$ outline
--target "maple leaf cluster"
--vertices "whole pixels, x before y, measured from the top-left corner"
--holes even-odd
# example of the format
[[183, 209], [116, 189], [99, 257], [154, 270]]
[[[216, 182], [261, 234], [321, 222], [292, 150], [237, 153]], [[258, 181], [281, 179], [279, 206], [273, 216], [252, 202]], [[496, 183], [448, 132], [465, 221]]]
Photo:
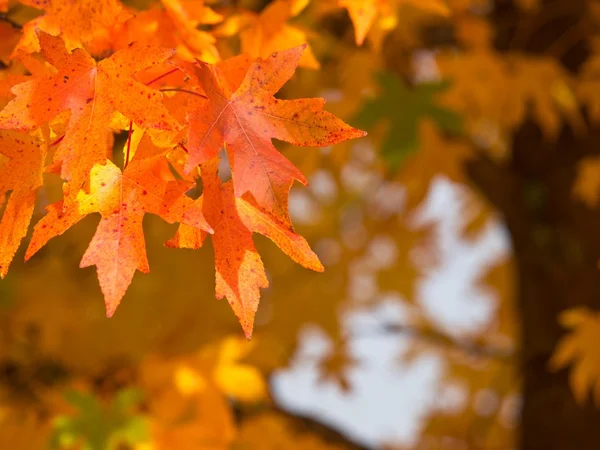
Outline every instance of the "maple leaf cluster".
[[[95, 448], [107, 448], [109, 440], [145, 449], [143, 427], [152, 427], [152, 447], [192, 449], [209, 441], [211, 448], [333, 448], [316, 439], [314, 427], [306, 439], [283, 420], [283, 410], [267, 412], [280, 396], [267, 394], [272, 375], [313, 362], [320, 381], [350, 391], [363, 359], [354, 345], [363, 337], [352, 317], [391, 303], [404, 311], [397, 323], [388, 313], [376, 334], [408, 334], [410, 343], [400, 362], [407, 368], [426, 350], [445, 364], [441, 376], [416, 447], [516, 447], [514, 428], [522, 417], [524, 433], [544, 439], [549, 428], [596, 438], [580, 423], [596, 423], [589, 394], [600, 404], [600, 359], [594, 345], [600, 330], [596, 286], [598, 251], [595, 236], [600, 189], [600, 165], [595, 127], [600, 119], [600, 8], [597, 1], [533, 0], [240, 0], [0, 0], [0, 276], [5, 276], [22, 243], [25, 259], [36, 257], [40, 267], [0, 284], [0, 303], [19, 297], [3, 314], [1, 373], [32, 374], [29, 388], [52, 414], [21, 422], [22, 405], [13, 400], [0, 419], [0, 448], [11, 447], [15, 435], [48, 436], [71, 445], [75, 436]], [[460, 272], [459, 282], [487, 293], [493, 287], [495, 313], [464, 316], [464, 326], [448, 328], [441, 310], [429, 308], [428, 298], [439, 291], [418, 287], [439, 281], [437, 270], [475, 260], [464, 256], [484, 244], [501, 221], [508, 226], [512, 249]], [[71, 256], [41, 258], [41, 248], [91, 215], [100, 222], [86, 250], [73, 252], [82, 267], [95, 266], [109, 317], [114, 313], [137, 271], [155, 271], [154, 278], [136, 286], [116, 319], [107, 322], [79, 300], [85, 276], [72, 284], [65, 263]], [[228, 300], [249, 338], [261, 291], [271, 282], [277, 308], [266, 308], [260, 336], [249, 342], [229, 336], [232, 317], [225, 306], [205, 315], [196, 298], [212, 291]], [[284, 100], [292, 89], [310, 98], [317, 89], [330, 99], [327, 109], [370, 132], [369, 139], [333, 150], [303, 152], [296, 168], [273, 144], [273, 139], [299, 146], [324, 146], [364, 135], [325, 111], [321, 98]], [[159, 259], [147, 213], [174, 225], [165, 247], [199, 249], [210, 236], [216, 271], [199, 269], [206, 256], [168, 250]], [[47, 394], [66, 387], [57, 375], [52, 386], [37, 386], [48, 360], [59, 362], [57, 372], [69, 374], [67, 402], [80, 411], [75, 416]], [[443, 210], [457, 210], [460, 224], [438, 223], [427, 199], [438, 198], [434, 186], [458, 188], [458, 201], [445, 201]], [[539, 419], [526, 416], [540, 397], [569, 398], [568, 416], [539, 414]], [[329, 351], [303, 359], [307, 324], [330, 341]], [[256, 251], [254, 232], [273, 240], [286, 256]], [[479, 295], [464, 295], [456, 317], [477, 304]], [[72, 232], [50, 246], [53, 254], [78, 236]], [[517, 370], [519, 358], [550, 362]], [[319, 273], [327, 265], [326, 275], [290, 269], [294, 262]], [[295, 232], [288, 209], [307, 233], [304, 237]], [[308, 177], [314, 186], [289, 193], [295, 181], [306, 185]], [[297, 71], [296, 78], [279, 99], [274, 96]], [[97, 367], [107, 371], [99, 387]], [[314, 237], [320, 259], [308, 246]], [[0, 384], [15, 388], [12, 375]], [[162, 326], [146, 327], [156, 317]], [[448, 243], [456, 233], [460, 246]]]
[[[29, 74], [14, 74], [3, 80], [3, 92], [9, 101], [0, 113], [0, 192], [7, 200], [0, 224], [0, 277], [4, 277], [32, 218], [37, 195], [44, 185], [44, 176], [58, 175], [63, 179], [62, 199], [46, 206], [47, 214], [36, 224], [24, 259], [29, 259], [51, 239], [64, 233], [89, 214], [99, 213], [102, 218], [79, 266], [95, 266], [109, 318], [115, 311], [137, 271], [149, 272], [142, 222], [145, 214], [155, 214], [169, 223], [180, 223], [177, 233], [165, 245], [177, 248], [199, 248], [208, 234], [212, 237], [215, 256], [217, 298], [227, 297], [246, 334], [250, 338], [261, 289], [269, 286], [265, 269], [251, 238], [254, 232], [268, 237], [296, 262], [312, 270], [323, 271], [323, 266], [304, 238], [294, 231], [288, 211], [289, 190], [295, 180], [307, 185], [304, 175], [273, 146], [272, 138], [301, 146], [326, 146], [365, 135], [323, 109], [323, 98], [284, 100], [273, 97], [293, 75], [305, 52], [305, 44], [271, 54], [267, 57], [243, 55], [220, 61], [210, 39], [196, 28], [198, 24], [218, 21], [218, 15], [198, 2], [163, 1], [164, 8], [133, 16], [117, 0], [71, 2], [46, 0], [21, 2], [45, 10], [43, 15], [26, 24], [11, 57], [22, 64]], [[142, 28], [148, 19], [168, 27], [168, 43]], [[117, 133], [127, 134], [122, 157], [113, 148]], [[221, 154], [225, 147], [232, 178], [227, 182]], [[201, 181], [203, 194], [195, 199], [186, 194]]]

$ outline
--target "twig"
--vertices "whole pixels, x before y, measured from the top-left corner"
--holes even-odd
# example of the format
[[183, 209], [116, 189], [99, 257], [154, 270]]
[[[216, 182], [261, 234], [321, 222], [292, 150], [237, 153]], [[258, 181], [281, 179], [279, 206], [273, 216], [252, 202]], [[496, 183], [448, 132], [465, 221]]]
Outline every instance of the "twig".
[[157, 77], [146, 83], [144, 84], [149, 85], [171, 74], [179, 70], [180, 69], [175, 68]]
[[52, 147], [59, 144], [65, 137], [67, 135], [64, 135], [62, 136], [50, 144], [50, 147]]
[[206, 99], [208, 99], [208, 97], [202, 94], [189, 90], [181, 88], [167, 88], [165, 89], [160, 89], [160, 92], [179, 92], [186, 93], [192, 95], [193, 95]]
[[439, 346], [453, 348], [471, 356], [482, 358], [504, 360], [510, 360], [514, 359], [514, 352], [508, 349], [480, 345], [465, 339], [459, 340], [439, 332], [420, 329], [416, 327], [409, 325], [394, 323], [384, 323], [379, 328], [372, 330], [375, 333], [353, 332], [349, 333], [349, 337], [354, 338], [361, 338], [372, 335], [401, 334]]
[[130, 121], [129, 131], [128, 134], [127, 147], [125, 159], [124, 164], [124, 169], [126, 169], [129, 161], [130, 155], [130, 151], [132, 132], [132, 127], [133, 123], [134, 122]]

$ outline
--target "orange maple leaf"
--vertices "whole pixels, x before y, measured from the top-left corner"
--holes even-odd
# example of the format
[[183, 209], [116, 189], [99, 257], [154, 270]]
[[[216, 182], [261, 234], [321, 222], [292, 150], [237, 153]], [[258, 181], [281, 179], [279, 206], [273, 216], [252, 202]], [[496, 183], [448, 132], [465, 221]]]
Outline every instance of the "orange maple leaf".
[[45, 156], [45, 151], [36, 139], [27, 135], [11, 131], [0, 131], [0, 156], [0, 173], [0, 203], [2, 203], [8, 191], [12, 191], [0, 223], [0, 278], [4, 278], [8, 270], [9, 266], [20, 243], [26, 234], [32, 217], [37, 190], [43, 183], [42, 175]]
[[293, 260], [305, 267], [318, 272], [325, 271], [323, 266], [304, 238], [293, 231], [284, 223], [280, 222], [260, 208], [260, 207], [250, 195], [246, 194], [241, 198], [236, 198], [236, 208], [239, 216], [246, 228], [255, 233], [259, 233], [267, 237], [271, 240], [285, 253]]
[[[289, 20], [299, 14], [306, 5], [302, 4], [299, 8], [297, 3], [289, 0], [278, 0], [269, 4], [258, 14], [250, 11], [230, 16], [224, 24], [216, 30], [218, 36], [231, 36], [239, 34], [241, 42], [241, 51], [253, 57], [267, 57], [276, 51], [307, 44], [308, 36], [305, 31], [289, 23]], [[299, 64], [302, 67], [318, 69], [320, 65], [308, 44]]]
[[39, 50], [38, 41], [36, 37], [37, 30], [42, 30], [53, 35], [61, 35], [70, 49], [84, 46], [94, 53], [98, 53], [109, 47], [110, 29], [132, 16], [123, 7], [122, 3], [118, 0], [19, 0], [23, 4], [45, 10], [46, 14], [30, 21], [23, 28], [23, 35], [17, 48], [32, 53]]
[[[306, 267], [316, 271], [323, 271], [323, 266], [304, 238], [294, 232], [285, 224], [279, 222], [260, 208], [251, 196], [235, 197], [231, 180], [223, 184], [218, 175], [219, 157], [201, 165], [202, 178], [204, 187], [203, 195], [195, 203], [201, 206], [208, 222], [214, 231], [212, 238], [215, 257], [216, 279], [216, 298], [222, 298], [226, 296], [248, 339], [252, 334], [254, 318], [260, 299], [260, 288], [266, 288], [268, 284], [262, 261], [252, 241], [252, 232], [263, 234], [277, 244], [279, 248], [295, 261]], [[200, 248], [207, 232], [188, 224], [182, 224], [174, 237], [166, 243], [168, 247]]]
[[11, 55], [19, 40], [21, 34], [21, 30], [15, 25], [11, 23], [2, 21], [0, 19], [0, 61], [5, 64], [8, 65]]
[[133, 77], [135, 73], [163, 62], [173, 54], [174, 50], [151, 47], [145, 47], [133, 44], [97, 64], [85, 50], [79, 49], [69, 53], [60, 39], [43, 32], [38, 32], [42, 53], [46, 60], [57, 69], [57, 73], [43, 76], [36, 76], [24, 83], [14, 86], [12, 92], [17, 96], [0, 113], [0, 128], [27, 131], [46, 123], [63, 111], [69, 110], [71, 114], [66, 132], [55, 153], [54, 161], [61, 164], [61, 177], [70, 181], [65, 192], [66, 205], [72, 202], [83, 184], [88, 179], [89, 173], [94, 164], [103, 162], [107, 158], [109, 130], [108, 125], [112, 111], [118, 110], [141, 127], [165, 130], [177, 129], [180, 125], [169, 114], [162, 102], [162, 93], [139, 82]]
[[26, 261], [53, 237], [60, 235], [87, 215], [93, 213], [100, 213], [102, 218], [95, 234], [81, 261], [80, 268], [96, 264], [100, 286], [105, 298], [107, 317], [112, 316], [131, 282], [136, 270], [147, 273], [149, 269], [143, 236], [142, 221], [144, 214], [149, 213], [159, 215], [168, 222], [181, 222], [207, 232], [212, 232], [201, 211], [190, 198], [183, 194], [191, 188], [191, 182], [169, 180], [159, 177], [161, 164], [165, 162], [164, 155], [166, 150], [153, 146], [148, 137], [144, 136], [132, 160], [123, 172], [107, 159], [104, 165], [96, 164], [91, 172], [89, 192], [82, 190], [78, 193], [75, 204], [65, 210], [62, 201], [47, 206], [48, 213], [35, 226], [33, 236], [26, 254]]
[[222, 21], [222, 16], [205, 5], [203, 0], [161, 0], [163, 7], [157, 7], [138, 13], [119, 27], [114, 29], [113, 36], [113, 48], [121, 48], [133, 41], [148, 45], [170, 47], [176, 48], [178, 55], [185, 59], [192, 59], [196, 57], [204, 61], [213, 63], [221, 59], [215, 45], [216, 39], [210, 33], [197, 29], [201, 25], [213, 25]]
[[218, 68], [201, 62], [196, 65], [185, 63], [177, 64], [191, 79], [193, 83], [202, 87], [207, 99], [196, 96], [189, 102], [188, 111], [189, 132], [188, 136], [189, 156], [186, 166], [187, 173], [197, 165], [216, 158], [225, 142], [232, 169], [235, 196], [239, 197], [249, 191], [260, 206], [283, 222], [289, 223], [287, 208], [289, 191], [294, 179], [307, 184], [303, 174], [273, 146], [270, 139], [274, 138], [303, 146], [327, 146], [347, 139], [365, 136], [365, 132], [352, 128], [330, 113], [323, 110], [325, 100], [320, 98], [287, 100], [272, 97], [293, 74], [297, 67], [305, 46], [274, 53], [267, 59], [258, 58], [251, 64], [240, 86], [232, 85], [231, 81], [219, 77]]
[[254, 319], [260, 297], [259, 289], [268, 287], [268, 282], [262, 261], [252, 241], [252, 233], [244, 225], [237, 212], [231, 183], [222, 184], [217, 172], [218, 164], [218, 159], [202, 165], [202, 171], [204, 187], [204, 214], [214, 230], [213, 243], [215, 258], [216, 280], [216, 298], [222, 298], [226, 296], [248, 339], [252, 334]]

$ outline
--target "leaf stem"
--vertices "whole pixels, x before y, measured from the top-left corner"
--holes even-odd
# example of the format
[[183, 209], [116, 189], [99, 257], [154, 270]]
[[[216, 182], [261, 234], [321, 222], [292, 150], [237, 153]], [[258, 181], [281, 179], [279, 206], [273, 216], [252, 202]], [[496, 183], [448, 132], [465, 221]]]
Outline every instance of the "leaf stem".
[[175, 68], [157, 77], [146, 83], [146, 85], [149, 85], [171, 74], [179, 70], [180, 69]]
[[59, 144], [65, 137], [67, 135], [63, 135], [52, 143], [51, 142], [50, 147], [52, 147]]
[[130, 155], [131, 140], [132, 132], [132, 127], [133, 123], [134, 122], [130, 121], [129, 131], [128, 134], [127, 147], [124, 165], [124, 170], [126, 169], [129, 161]]
[[160, 92], [179, 92], [186, 93], [192, 95], [193, 95], [206, 99], [208, 99], [208, 97], [202, 94], [193, 91], [180, 88], [168, 88], [166, 89], [160, 89]]

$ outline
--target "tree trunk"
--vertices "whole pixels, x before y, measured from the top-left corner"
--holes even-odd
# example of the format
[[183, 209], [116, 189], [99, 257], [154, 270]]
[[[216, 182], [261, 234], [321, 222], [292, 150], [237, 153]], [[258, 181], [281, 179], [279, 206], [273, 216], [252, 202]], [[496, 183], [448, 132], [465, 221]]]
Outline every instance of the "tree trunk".
[[523, 388], [523, 402], [520, 446], [521, 450], [595, 450], [600, 448], [600, 410], [595, 408], [591, 400], [584, 406], [577, 404], [570, 389], [567, 369], [554, 374], [549, 370], [548, 361], [564, 332], [557, 321], [557, 316], [564, 310], [578, 306], [586, 306], [594, 310], [600, 309], [600, 272], [597, 264], [600, 259], [600, 210], [588, 208], [572, 194], [578, 164], [584, 157], [597, 154], [600, 147], [600, 132], [591, 132], [583, 138], [576, 137], [570, 130], [565, 130], [554, 144], [545, 142], [536, 126], [527, 123], [514, 137], [512, 160], [507, 166], [503, 166], [483, 157], [468, 166], [469, 173], [474, 182], [503, 215], [510, 234], [518, 273], [517, 306], [520, 311], [521, 331], [520, 351]]
[[[584, 405], [577, 404], [570, 389], [567, 369], [554, 374], [549, 370], [548, 361], [565, 331], [558, 325], [558, 314], [567, 309], [583, 305], [595, 311], [600, 309], [600, 209], [590, 209], [572, 195], [579, 163], [586, 157], [600, 155], [600, 132], [592, 129], [584, 136], [576, 136], [569, 128], [563, 131], [556, 142], [545, 141], [536, 125], [527, 122], [514, 136], [510, 161], [505, 167], [483, 157], [467, 166], [475, 184], [503, 215], [511, 237], [517, 271], [517, 306], [520, 311], [521, 329], [520, 350], [523, 390], [523, 400], [520, 442], [520, 450], [595, 450], [600, 448], [600, 409], [595, 408], [591, 399]], [[576, 73], [589, 55], [586, 38], [595, 32], [595, 27], [588, 22], [587, 0], [545, 0], [537, 14], [525, 14], [511, 2], [497, 2], [497, 8], [493, 16], [497, 30], [497, 49], [501, 51], [558, 57], [567, 70]]]

